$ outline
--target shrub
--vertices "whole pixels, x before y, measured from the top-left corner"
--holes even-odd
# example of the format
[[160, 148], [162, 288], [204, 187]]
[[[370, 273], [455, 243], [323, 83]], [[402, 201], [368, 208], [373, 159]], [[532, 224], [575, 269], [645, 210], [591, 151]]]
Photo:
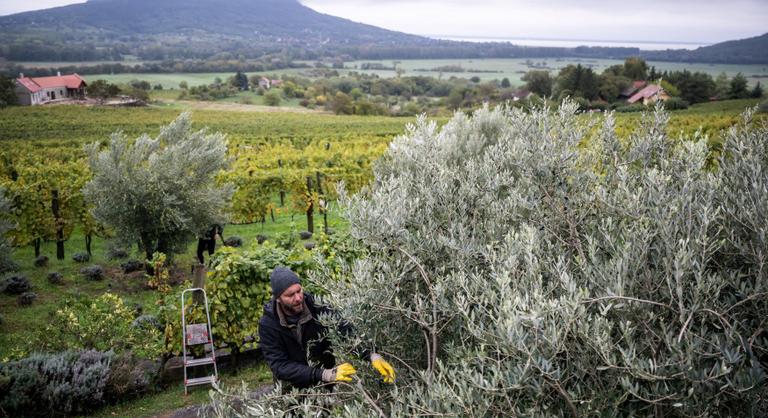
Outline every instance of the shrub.
[[591, 101], [588, 106], [590, 110], [599, 111], [604, 111], [608, 110], [609, 106], [610, 105], [606, 102], [602, 101]]
[[79, 263], [85, 263], [89, 261], [90, 261], [90, 256], [88, 253], [78, 252], [79, 253], [75, 253], [72, 257], [72, 260]]
[[129, 254], [125, 249], [113, 246], [108, 249], [107, 254], [107, 258], [111, 260], [118, 259], [124, 259], [129, 257]]
[[640, 103], [636, 103], [629, 105], [619, 106], [615, 108], [615, 111], [619, 113], [625, 113], [642, 112], [647, 110], [648, 108], [644, 105]]
[[683, 99], [677, 97], [673, 97], [663, 102], [663, 105], [666, 110], [683, 110], [689, 108], [689, 103]]
[[103, 268], [99, 265], [90, 265], [92, 266], [85, 267], [80, 270], [80, 274], [84, 276], [87, 280], [98, 281], [104, 279], [103, 272]]
[[[313, 263], [303, 251], [287, 250], [267, 244], [241, 252], [229, 247], [224, 247], [213, 255], [212, 264], [206, 285], [206, 291], [209, 299], [212, 328], [216, 341], [226, 344], [235, 351], [255, 346], [258, 341], [249, 338], [258, 335], [258, 322], [263, 311], [263, 305], [271, 298], [270, 275], [275, 266], [287, 266], [304, 279]], [[166, 351], [170, 353], [180, 353], [181, 349], [178, 336], [181, 335], [180, 295], [183, 286], [166, 296], [161, 307], [159, 318], [161, 322], [166, 324]], [[198, 305], [192, 309], [192, 298], [188, 298], [187, 323], [204, 322], [204, 311]]]
[[139, 329], [144, 330], [154, 329], [158, 331], [163, 331], [164, 327], [156, 317], [152, 315], [141, 315], [134, 320], [131, 325], [135, 328]]
[[4, 293], [12, 295], [18, 295], [28, 291], [32, 288], [31, 284], [27, 278], [23, 275], [12, 275], [7, 277], [4, 281], [2, 288]]
[[93, 411], [104, 403], [104, 392], [109, 374], [109, 364], [114, 354], [91, 351], [74, 352], [68, 351], [56, 354], [36, 354], [22, 360], [0, 364], [0, 410], [9, 416], [66, 416]]
[[37, 300], [37, 294], [33, 292], [25, 292], [23, 293], [17, 297], [17, 301], [19, 306], [31, 306], [36, 298]]
[[143, 270], [145, 267], [145, 263], [142, 262], [137, 260], [128, 260], [127, 262], [123, 263], [120, 265], [123, 270], [124, 273], [126, 274], [134, 272]]
[[64, 279], [62, 274], [58, 272], [51, 272], [47, 275], [47, 279], [49, 283], [54, 284], [62, 284]]
[[155, 360], [140, 359], [129, 352], [115, 356], [110, 365], [110, 372], [104, 390], [104, 398], [109, 401], [123, 401], [146, 393], [151, 392], [157, 388], [158, 381], [160, 374], [160, 362]]
[[[375, 171], [375, 180], [366, 194], [339, 197], [353, 235], [371, 251], [355, 265], [346, 281], [316, 277], [329, 291], [325, 299], [384, 355], [390, 353], [398, 372], [396, 389], [377, 384], [362, 363], [358, 369], [361, 381], [330, 398], [323, 396], [272, 396], [245, 403], [256, 416], [279, 416], [298, 404], [308, 415], [343, 403], [338, 415], [349, 416], [702, 416], [759, 416], [766, 387], [768, 340], [762, 336], [768, 314], [768, 235], [764, 234], [768, 207], [768, 125], [753, 122], [748, 111], [743, 122], [727, 131], [717, 172], [708, 168], [709, 151], [705, 137], [671, 138], [665, 133], [669, 116], [659, 107], [641, 118], [639, 128], [628, 139], [618, 138], [612, 114], [599, 118], [580, 117], [574, 105], [566, 103], [555, 112], [538, 108], [529, 113], [502, 108], [478, 110], [471, 118], [457, 113], [442, 129], [422, 118], [392, 143]], [[345, 337], [329, 327], [336, 358], [353, 361], [360, 337]]]
[[282, 100], [280, 92], [275, 89], [273, 89], [263, 95], [263, 101], [266, 106], [279, 106]]
[[224, 242], [225, 245], [228, 246], [237, 248], [242, 246], [243, 244], [243, 239], [237, 236], [232, 236], [227, 238]]
[[49, 259], [46, 255], [41, 255], [36, 258], [34, 262], [34, 266], [39, 268], [42, 267], [46, 267], [48, 264]]
[[285, 232], [278, 234], [274, 241], [277, 247], [288, 250], [294, 248], [299, 241], [298, 236], [294, 231], [289, 232]]
[[55, 312], [51, 320], [35, 343], [38, 349], [51, 352], [56, 351], [81, 349], [112, 350], [118, 353], [132, 351], [136, 356], [153, 360], [159, 357], [162, 352], [162, 333], [156, 328], [133, 326], [137, 316], [133, 308], [126, 305], [122, 299], [110, 292], [96, 298], [83, 298], [66, 300]]

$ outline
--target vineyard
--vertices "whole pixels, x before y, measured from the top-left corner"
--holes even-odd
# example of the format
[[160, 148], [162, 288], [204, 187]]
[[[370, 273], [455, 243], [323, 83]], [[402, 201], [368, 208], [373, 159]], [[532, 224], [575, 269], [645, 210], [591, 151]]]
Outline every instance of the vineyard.
[[[300, 230], [309, 230], [318, 229], [322, 218], [328, 214], [338, 223], [338, 213], [325, 213], [329, 207], [335, 207], [337, 182], [343, 182], [347, 191], [356, 192], [373, 180], [373, 168], [394, 138], [404, 134], [413, 119], [337, 116], [317, 114], [255, 113], [200, 111], [192, 115], [195, 129], [226, 133], [232, 162], [228, 171], [219, 173], [217, 180], [235, 185], [230, 220], [229, 232], [235, 231], [248, 241], [255, 239], [258, 230], [247, 225], [261, 222], [260, 229], [296, 217]], [[30, 108], [9, 108], [0, 111], [0, 188], [5, 189], [13, 207], [10, 213], [14, 228], [9, 234], [24, 271], [39, 271], [30, 267], [36, 257], [50, 253], [54, 244], [56, 257], [60, 260], [71, 258], [73, 252], [85, 249], [89, 256], [94, 238], [109, 238], [113, 233], [93, 220], [81, 189], [92, 176], [87, 161], [84, 145], [97, 142], [105, 146], [113, 132], [122, 131], [130, 139], [145, 134], [156, 136], [160, 129], [178, 116], [178, 110], [155, 108], [114, 109], [62, 106]], [[0, 308], [8, 333], [0, 339], [0, 359], [18, 359], [29, 353], [35, 340], [26, 336], [45, 331], [52, 307], [62, 303], [63, 298], [84, 294], [96, 298], [109, 288], [130, 302], [147, 306], [149, 312], [156, 313], [159, 295], [142, 287], [131, 287], [115, 279], [105, 283], [86, 281], [66, 290], [46, 283], [44, 273], [32, 273], [43, 292], [35, 305], [20, 311], [12, 299], [3, 299]], [[740, 113], [749, 102], [735, 101], [729, 104], [704, 105], [673, 114], [666, 128], [671, 137], [695, 136], [697, 132], [708, 136], [709, 162], [714, 164], [721, 149], [725, 130], [738, 123]], [[614, 131], [621, 140], [629, 140], [644, 116], [617, 114]], [[343, 252], [341, 242], [318, 236], [318, 250], [331, 254]], [[75, 275], [79, 267], [67, 261], [60, 261], [65, 276]], [[96, 246], [91, 259], [108, 260], [106, 248]], [[243, 260], [263, 259], [263, 254], [246, 252]], [[169, 321], [178, 316], [176, 311], [163, 312], [159, 315]], [[63, 332], [58, 348], [71, 347]], [[597, 134], [600, 118], [594, 118], [591, 133]], [[221, 264], [227, 269], [244, 269], [242, 265]], [[171, 293], [159, 299], [177, 300], [176, 293]], [[234, 333], [229, 343], [235, 345], [241, 334]], [[268, 250], [269, 257], [290, 255]], [[263, 289], [246, 288], [262, 297]], [[248, 286], [233, 281], [229, 286]], [[296, 264], [298, 269], [309, 268], [304, 264]], [[177, 351], [175, 347], [164, 347], [170, 352]], [[306, 263], [306, 257], [292, 262]], [[440, 119], [438, 126], [449, 121]]]
[[[220, 174], [220, 180], [236, 185], [231, 214], [232, 223], [264, 222], [282, 214], [307, 214], [309, 224], [314, 213], [322, 214], [329, 202], [335, 199], [336, 183], [343, 182], [347, 190], [355, 192], [370, 181], [374, 162], [383, 154], [391, 140], [402, 133], [410, 119], [317, 115], [273, 114], [202, 111], [192, 115], [195, 126], [226, 134], [233, 163], [230, 171]], [[14, 216], [17, 226], [11, 236], [16, 246], [33, 245], [37, 256], [42, 241], [56, 241], [60, 246], [56, 254], [63, 258], [63, 244], [76, 228], [80, 228], [88, 241], [103, 232], [90, 216], [80, 190], [90, 176], [85, 159], [84, 145], [96, 141], [105, 144], [112, 132], [122, 131], [131, 139], [143, 133], [155, 134], [160, 126], [177, 117], [177, 110], [152, 108], [134, 109], [111, 109], [92, 107], [55, 106], [32, 108], [11, 108], [0, 111], [0, 186], [7, 189], [15, 204]], [[708, 136], [713, 157], [719, 152], [721, 132], [737, 122], [739, 113], [749, 102], [735, 101], [728, 106], [709, 105], [672, 115], [668, 133], [691, 135], [698, 131]], [[616, 131], [619, 137], [626, 137], [638, 126], [641, 115], [617, 115]]]
[[[233, 223], [263, 222], [281, 213], [298, 214], [320, 212], [335, 198], [335, 183], [344, 182], [347, 191], [356, 191], [371, 180], [372, 166], [393, 138], [403, 132], [408, 119], [346, 117], [321, 115], [267, 114], [246, 114], [234, 112], [197, 112], [193, 117], [194, 125], [226, 133], [233, 162], [231, 170], [219, 176], [222, 181], [232, 182], [236, 186], [231, 217]], [[7, 188], [15, 203], [15, 217], [18, 228], [12, 233], [15, 246], [34, 245], [37, 250], [43, 240], [66, 241], [75, 227], [80, 227], [87, 239], [99, 232], [89, 215], [79, 190], [89, 178], [83, 145], [96, 141], [105, 143], [112, 132], [122, 131], [130, 138], [145, 132], [153, 135], [161, 126], [177, 116], [177, 111], [152, 108], [142, 109], [113, 109], [59, 106], [40, 108], [13, 108], [0, 111], [0, 141], [4, 145], [0, 154], [0, 186]], [[710, 149], [716, 153], [719, 149], [720, 132], [734, 124], [741, 109], [734, 106], [733, 111], [689, 111], [673, 117], [668, 129], [671, 134], [692, 134], [698, 130], [710, 137]], [[639, 124], [639, 115], [619, 115], [616, 129], [619, 137], [625, 137]], [[57, 200], [57, 211], [51, 210], [53, 200]]]

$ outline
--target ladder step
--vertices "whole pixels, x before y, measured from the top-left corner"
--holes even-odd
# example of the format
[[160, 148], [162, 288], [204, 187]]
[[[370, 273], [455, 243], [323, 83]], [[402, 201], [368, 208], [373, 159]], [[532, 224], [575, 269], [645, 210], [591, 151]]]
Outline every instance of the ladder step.
[[205, 358], [193, 359], [187, 360], [185, 365], [188, 366], [196, 366], [210, 364], [214, 364], [215, 362], [215, 358], [213, 357], [207, 357]]
[[186, 386], [190, 386], [208, 384], [212, 384], [217, 381], [216, 376], [213, 375], [211, 376], [202, 377], [198, 378], [194, 378], [186, 380], [185, 385]]

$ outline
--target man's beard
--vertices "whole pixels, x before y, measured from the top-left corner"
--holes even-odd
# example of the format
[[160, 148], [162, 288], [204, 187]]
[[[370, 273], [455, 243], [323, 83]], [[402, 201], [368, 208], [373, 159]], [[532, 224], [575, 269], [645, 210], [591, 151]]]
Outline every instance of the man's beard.
[[296, 315], [300, 314], [303, 312], [304, 308], [304, 303], [303, 300], [300, 304], [296, 305], [285, 305], [285, 307], [289, 314]]

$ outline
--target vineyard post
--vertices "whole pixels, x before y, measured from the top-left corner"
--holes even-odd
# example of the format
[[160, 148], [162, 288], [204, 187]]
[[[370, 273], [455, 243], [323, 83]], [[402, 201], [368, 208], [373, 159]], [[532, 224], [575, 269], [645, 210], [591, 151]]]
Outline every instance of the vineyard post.
[[[207, 270], [204, 264], [199, 263], [194, 266], [193, 283], [193, 287], [198, 288], [205, 289], [205, 281]], [[204, 301], [202, 292], [195, 292], [193, 295], [194, 302], [199, 305], [203, 305]]]
[[64, 245], [63, 230], [63, 221], [60, 216], [60, 211], [59, 190], [52, 190], [52, 210], [54, 217], [54, 221], [56, 236], [56, 255], [58, 260], [63, 260], [65, 257]]
[[279, 193], [280, 197], [280, 207], [284, 207], [285, 192], [284, 188], [284, 184], [282, 174], [282, 159], [278, 159], [278, 165], [281, 170], [280, 171], [281, 175], [281, 179], [280, 186], [281, 184], [281, 189]]
[[307, 194], [309, 202], [307, 209], [307, 230], [312, 233], [314, 232], [313, 217], [314, 209], [313, 205], [312, 192], [312, 180], [311, 176], [307, 176]]
[[319, 210], [321, 214], [322, 212], [323, 218], [323, 223], [324, 227], [323, 231], [327, 234], [328, 230], [327, 211], [327, 202], [325, 198], [324, 191], [322, 185], [322, 176], [321, 172], [317, 171], [316, 174], [317, 187], [318, 195], [320, 199], [319, 206]]
[[85, 242], [87, 254], [90, 256], [92, 256], [91, 244], [92, 242], [92, 235], [91, 233], [87, 233], [85, 236]]

